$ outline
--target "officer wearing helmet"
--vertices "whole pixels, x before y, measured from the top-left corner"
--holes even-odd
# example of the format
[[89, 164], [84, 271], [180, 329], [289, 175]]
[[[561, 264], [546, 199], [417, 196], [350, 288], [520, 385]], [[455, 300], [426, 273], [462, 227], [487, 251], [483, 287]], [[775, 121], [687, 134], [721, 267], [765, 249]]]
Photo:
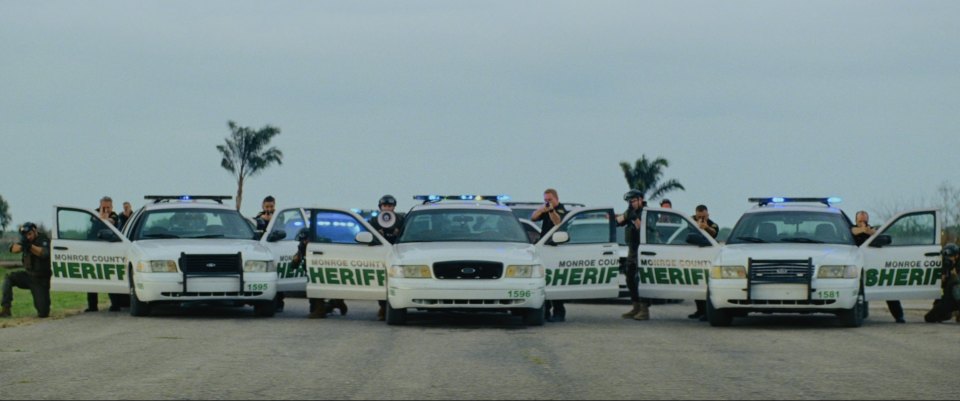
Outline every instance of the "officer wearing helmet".
[[[941, 276], [942, 294], [940, 299], [935, 301], [932, 308], [924, 317], [926, 322], [941, 322], [949, 319], [954, 316], [960, 304], [960, 273], [960, 246], [951, 242], [943, 247], [942, 254]], [[956, 316], [957, 322], [960, 322], [960, 316]]]
[[628, 254], [625, 267], [625, 276], [632, 303], [632, 309], [621, 315], [622, 319], [649, 320], [650, 316], [649, 309], [649, 300], [639, 298], [637, 278], [638, 260], [638, 250], [640, 242], [641, 215], [645, 204], [643, 191], [633, 189], [624, 194], [624, 200], [628, 202], [628, 209], [622, 214], [617, 216], [617, 225], [625, 228], [625, 238], [628, 248]]
[[[395, 244], [402, 232], [404, 219], [402, 215], [395, 212], [397, 203], [396, 198], [388, 194], [381, 197], [378, 202], [378, 206], [379, 212], [378, 216], [369, 218], [368, 223], [386, 239], [390, 244]], [[385, 301], [379, 301], [379, 309], [377, 315], [377, 319], [381, 321], [385, 320]]]
[[38, 317], [45, 318], [49, 316], [50, 308], [50, 280], [52, 275], [50, 253], [50, 240], [44, 233], [40, 232], [35, 224], [28, 222], [19, 227], [20, 240], [9, 247], [10, 253], [22, 253], [22, 264], [25, 270], [15, 271], [7, 274], [2, 284], [2, 301], [0, 301], [0, 317], [10, 317], [13, 298], [13, 287], [31, 290]]

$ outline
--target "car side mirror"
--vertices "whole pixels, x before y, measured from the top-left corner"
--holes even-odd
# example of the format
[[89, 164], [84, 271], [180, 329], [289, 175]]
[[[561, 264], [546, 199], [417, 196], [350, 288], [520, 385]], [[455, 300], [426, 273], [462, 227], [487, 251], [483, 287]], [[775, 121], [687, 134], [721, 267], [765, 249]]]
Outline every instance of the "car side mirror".
[[286, 238], [286, 232], [281, 230], [275, 230], [270, 233], [267, 238], [268, 243], [269, 242], [276, 242]]
[[871, 242], [869, 246], [879, 248], [892, 244], [892, 239], [890, 235], [880, 235]]
[[359, 243], [368, 244], [372, 243], [374, 238], [372, 234], [372, 233], [366, 231], [357, 233], [355, 237], [355, 241]]
[[703, 235], [699, 233], [689, 233], [686, 238], [686, 244], [696, 245], [700, 247], [706, 247], [711, 245], [708, 239]]
[[120, 238], [111, 230], [106, 228], [98, 231], [97, 236], [98, 239], [110, 242], [121, 242]]
[[568, 242], [570, 238], [568, 233], [563, 231], [559, 231], [554, 233], [551, 237], [551, 239], [552, 243], [556, 244], [560, 244]]

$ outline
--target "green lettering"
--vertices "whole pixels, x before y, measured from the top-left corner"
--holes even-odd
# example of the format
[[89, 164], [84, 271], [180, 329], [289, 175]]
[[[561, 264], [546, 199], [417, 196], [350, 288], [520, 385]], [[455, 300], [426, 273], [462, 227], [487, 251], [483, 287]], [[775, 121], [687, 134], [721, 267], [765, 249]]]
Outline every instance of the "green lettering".
[[568, 269], [561, 269], [559, 268], [554, 270], [553, 280], [551, 285], [555, 286], [558, 285], [567, 285], [567, 282], [569, 271]]
[[880, 272], [880, 276], [878, 284], [880, 286], [889, 286], [893, 285], [894, 278], [895, 274], [895, 269], [881, 269]]
[[866, 271], [866, 278], [865, 285], [868, 287], [872, 287], [877, 285], [878, 283], [878, 277], [879, 273], [876, 269], [871, 269]]
[[96, 268], [93, 264], [85, 263], [81, 263], [82, 279], [97, 279], [96, 272]]
[[80, 263], [74, 262], [70, 262], [69, 264], [68, 262], [69, 277], [77, 279], [82, 278], [80, 274]]
[[375, 275], [373, 270], [369, 269], [363, 269], [362, 272], [362, 281], [364, 286], [370, 286], [371, 281], [375, 278]]
[[692, 283], [691, 273], [691, 269], [682, 269], [684, 281], [684, 283], [688, 285]]
[[309, 274], [309, 279], [312, 284], [325, 284], [324, 278], [322, 274], [322, 269], [311, 268], [307, 270]]
[[324, 269], [326, 282], [331, 285], [339, 285], [340, 283], [337, 276], [336, 277], [337, 269], [333, 268], [327, 268], [329, 269]]
[[924, 276], [924, 269], [912, 269], [910, 272], [909, 285], [911, 286], [918, 285], [922, 285]]
[[378, 285], [379, 286], [383, 287], [385, 284], [386, 274], [386, 270], [384, 269], [378, 269], [380, 270], [376, 270], [377, 281]]
[[681, 270], [679, 269], [668, 269], [670, 284], [685, 284], [683, 281], [683, 274]]
[[97, 264], [98, 278], [101, 279], [112, 280], [114, 265], [110, 264]]
[[638, 268], [638, 273], [639, 279], [641, 284], [655, 283], [655, 281], [653, 269], [649, 268]]
[[606, 279], [601, 281], [606, 284], [607, 284], [611, 283], [613, 279], [614, 279], [618, 276], [619, 272], [619, 267], [617, 266], [611, 266], [606, 269]]
[[573, 268], [575, 269], [571, 269], [569, 283], [569, 285], [582, 285], [581, 280], [583, 273], [584, 268]]
[[61, 262], [52, 262], [52, 269], [55, 277], [62, 278], [67, 278], [67, 263], [65, 262], [59, 263]]
[[113, 265], [116, 270], [117, 276], [117, 280], [120, 281], [124, 281], [125, 277], [126, 269], [124, 265], [120, 264]]
[[657, 284], [666, 284], [669, 282], [668, 277], [668, 272], [666, 268], [654, 268], [654, 274], [656, 279], [655, 282]]
[[588, 268], [585, 272], [583, 282], [584, 285], [589, 284], [598, 284], [598, 275], [599, 271], [595, 268]]
[[103, 265], [99, 264], [96, 264], [97, 279], [103, 280], [102, 279], [104, 278], [103, 273]]
[[691, 271], [693, 285], [699, 285], [700, 281], [706, 277], [706, 271], [702, 269], [695, 269]]
[[341, 284], [346, 285], [349, 283], [351, 285], [356, 285], [356, 282], [354, 280], [354, 272], [349, 269], [339, 269], [340, 275]]
[[896, 286], [903, 286], [907, 285], [907, 280], [909, 273], [909, 269], [896, 269], [896, 278], [894, 284]]

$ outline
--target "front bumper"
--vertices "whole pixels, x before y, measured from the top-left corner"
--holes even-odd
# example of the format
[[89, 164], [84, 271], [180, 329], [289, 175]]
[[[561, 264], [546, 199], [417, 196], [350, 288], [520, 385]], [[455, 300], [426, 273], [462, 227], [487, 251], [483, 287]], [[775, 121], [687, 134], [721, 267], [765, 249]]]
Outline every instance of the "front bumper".
[[391, 279], [388, 283], [387, 299], [391, 307], [398, 309], [407, 308], [430, 309], [488, 309], [541, 308], [545, 299], [545, 288], [543, 279], [456, 280], [418, 279]]
[[750, 296], [747, 295], [747, 279], [726, 279], [722, 280], [709, 280], [709, 298], [715, 309], [737, 309], [763, 311], [822, 311], [826, 312], [841, 309], [849, 309], [855, 307], [859, 290], [859, 279], [814, 279], [810, 286], [803, 284], [754, 284], [750, 290]]
[[276, 273], [243, 273], [243, 288], [240, 287], [240, 277], [236, 276], [204, 277], [188, 277], [184, 291], [184, 276], [180, 273], [137, 273], [134, 277], [134, 284], [137, 297], [141, 302], [188, 301], [241, 300], [247, 301], [270, 300], [275, 298], [277, 287], [277, 278]]

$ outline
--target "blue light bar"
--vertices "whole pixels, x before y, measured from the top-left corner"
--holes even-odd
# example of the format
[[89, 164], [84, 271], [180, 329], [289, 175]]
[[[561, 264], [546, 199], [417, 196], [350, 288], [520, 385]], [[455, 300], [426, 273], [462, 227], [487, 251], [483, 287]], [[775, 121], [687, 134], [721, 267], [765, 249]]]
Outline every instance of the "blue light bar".
[[842, 198], [838, 197], [831, 197], [827, 199], [827, 201], [829, 204], [833, 204], [842, 203]]
[[187, 201], [191, 200], [191, 197], [188, 195], [184, 195], [180, 197], [179, 200], [183, 201]]
[[350, 210], [355, 213], [357, 214], [361, 214], [362, 212], [362, 210], [358, 208], [351, 208]]
[[781, 197], [775, 197], [771, 198], [771, 201], [775, 203], [781, 203], [785, 202], [785, 198]]
[[824, 197], [820, 198], [816, 197], [763, 197], [761, 198], [748, 198], [749, 202], [757, 203], [760, 206], [765, 206], [772, 203], [776, 204], [791, 203], [821, 203], [828, 206], [832, 204], [839, 203], [843, 200], [838, 197], [830, 197], [828, 198]]
[[413, 197], [413, 199], [425, 203], [429, 203], [438, 202], [442, 200], [453, 200], [476, 201], [489, 201], [497, 203], [510, 199], [509, 195], [483, 195], [461, 194], [459, 195], [417, 195]]

